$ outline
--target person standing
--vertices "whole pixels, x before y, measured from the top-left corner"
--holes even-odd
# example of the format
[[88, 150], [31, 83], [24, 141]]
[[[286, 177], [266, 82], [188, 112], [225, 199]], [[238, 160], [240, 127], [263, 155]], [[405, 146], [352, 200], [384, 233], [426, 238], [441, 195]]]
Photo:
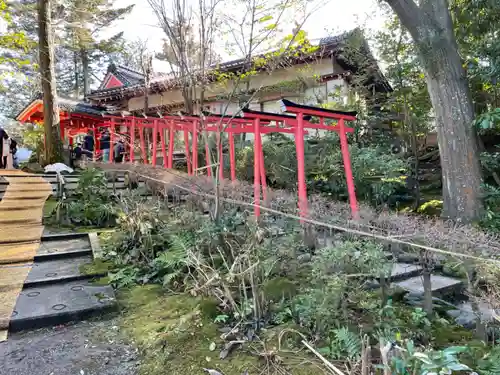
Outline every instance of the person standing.
[[4, 129], [0, 127], [0, 169], [4, 169], [3, 158], [3, 144], [4, 136], [6, 133]]
[[12, 164], [14, 169], [18, 169], [19, 167], [17, 156], [16, 157], [17, 151], [17, 142], [15, 139], [11, 138], [9, 147], [10, 149], [10, 153], [12, 156]]
[[102, 135], [101, 138], [100, 143], [100, 147], [102, 151], [102, 160], [103, 162], [107, 162], [109, 161], [110, 153], [110, 135], [108, 130], [105, 130]]
[[121, 138], [116, 144], [114, 148], [114, 161], [117, 163], [122, 163], [123, 161], [125, 151], [124, 142]]
[[83, 147], [83, 154], [87, 156], [88, 157], [93, 159], [94, 147], [95, 142], [92, 130], [88, 130], [87, 134], [84, 138]]
[[7, 169], [8, 162], [8, 158], [10, 153], [10, 148], [11, 140], [5, 131], [3, 132], [2, 147], [2, 167], [3, 169]]

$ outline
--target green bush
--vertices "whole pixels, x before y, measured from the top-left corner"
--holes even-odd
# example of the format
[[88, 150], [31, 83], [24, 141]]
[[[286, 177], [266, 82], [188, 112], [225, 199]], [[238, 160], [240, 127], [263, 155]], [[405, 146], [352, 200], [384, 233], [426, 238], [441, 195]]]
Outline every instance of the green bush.
[[486, 229], [491, 231], [500, 232], [500, 188], [495, 186], [487, 185], [483, 185], [484, 197], [484, 202], [486, 209], [486, 213], [484, 218], [480, 221], [480, 226]]
[[[408, 193], [404, 174], [407, 169], [407, 163], [384, 148], [371, 146], [361, 147], [350, 145], [351, 162], [355, 187], [358, 198], [376, 204], [388, 203], [393, 204], [399, 200], [407, 199]], [[327, 194], [338, 200], [347, 200], [348, 194], [343, 160], [337, 134], [321, 138], [311, 138], [305, 144], [305, 160], [306, 178], [309, 192]], [[266, 136], [263, 143], [263, 148], [267, 181], [270, 185], [277, 188], [292, 189], [296, 188], [297, 172], [296, 152], [294, 140], [280, 135], [273, 135], [272, 139]], [[246, 147], [238, 151], [237, 160], [237, 173], [239, 177], [253, 182], [253, 147]]]
[[77, 186], [70, 199], [61, 201], [59, 204], [58, 210], [65, 216], [70, 223], [84, 226], [107, 227], [113, 225], [116, 217], [114, 209], [115, 197], [107, 188], [107, 180], [104, 172], [94, 169], [88, 169], [83, 171], [79, 180]]
[[360, 309], [367, 301], [367, 290], [363, 288], [367, 280], [390, 274], [391, 264], [387, 259], [382, 245], [369, 241], [344, 241], [331, 247], [320, 249], [312, 260], [310, 282], [303, 287], [300, 294], [295, 298], [293, 305], [294, 316], [299, 324], [310, 329], [314, 332], [327, 332], [341, 324], [348, 324], [352, 318], [351, 314], [353, 309]]

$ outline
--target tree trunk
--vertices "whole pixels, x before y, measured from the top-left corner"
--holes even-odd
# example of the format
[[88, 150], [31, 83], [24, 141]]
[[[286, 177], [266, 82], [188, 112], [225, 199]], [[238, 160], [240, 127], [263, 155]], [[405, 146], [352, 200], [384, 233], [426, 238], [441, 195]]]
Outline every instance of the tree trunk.
[[74, 87], [74, 93], [75, 99], [78, 99], [80, 95], [79, 89], [80, 89], [79, 75], [78, 68], [78, 55], [77, 51], [74, 51], [73, 55], [74, 61], [74, 80], [75, 78]]
[[385, 0], [393, 9], [412, 36], [416, 44], [425, 73], [427, 85], [434, 111], [442, 169], [443, 191], [443, 215], [448, 218], [461, 220], [467, 222], [477, 219], [483, 215], [483, 207], [481, 197], [481, 189], [482, 179], [475, 132], [473, 126], [474, 113], [472, 100], [465, 72], [458, 51], [447, 0], [421, 0], [418, 5], [412, 0]]
[[54, 63], [54, 51], [53, 36], [51, 30], [51, 7], [50, 0], [38, 0], [38, 26], [40, 70], [41, 75], [43, 96], [44, 130], [45, 136], [44, 163], [49, 164], [62, 161], [62, 145], [60, 137], [60, 121], [59, 110], [57, 102], [57, 98]]
[[80, 52], [81, 59], [82, 63], [83, 79], [83, 90], [85, 97], [90, 91], [90, 71], [88, 54], [86, 50], [82, 49]]

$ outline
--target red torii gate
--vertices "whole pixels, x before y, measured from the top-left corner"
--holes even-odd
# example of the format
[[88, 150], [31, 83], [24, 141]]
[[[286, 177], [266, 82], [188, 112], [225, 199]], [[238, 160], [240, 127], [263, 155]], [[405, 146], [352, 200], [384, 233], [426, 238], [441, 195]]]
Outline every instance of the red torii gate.
[[[359, 216], [346, 133], [354, 132], [352, 128], [346, 126], [345, 121], [356, 121], [356, 112], [337, 111], [302, 105], [284, 99], [280, 101], [282, 111], [290, 114], [278, 114], [242, 109], [242, 116], [237, 117], [213, 115], [205, 116], [172, 116], [137, 118], [131, 117], [106, 116], [107, 121], [98, 126], [111, 128], [111, 144], [114, 144], [115, 126], [125, 126], [130, 138], [128, 155], [130, 163], [135, 161], [134, 149], [136, 132], [139, 136], [142, 161], [157, 166], [157, 147], [159, 134], [164, 168], [173, 168], [174, 139], [177, 131], [183, 131], [188, 175], [198, 175], [198, 135], [204, 132], [217, 134], [217, 147], [220, 157], [219, 178], [224, 179], [223, 173], [221, 132], [228, 135], [231, 181], [236, 180], [234, 134], [249, 133], [254, 134], [254, 216], [260, 216], [260, 202], [261, 188], [264, 201], [267, 197], [264, 161], [261, 135], [275, 132], [295, 135], [297, 159], [299, 213], [302, 218], [306, 217], [308, 209], [304, 159], [304, 137], [307, 133], [307, 129], [318, 129], [337, 132], [339, 136], [345, 171], [351, 212], [355, 219]], [[147, 157], [144, 129], [152, 129], [152, 150], [151, 161]], [[205, 146], [207, 175], [211, 176], [210, 154], [207, 142]], [[336, 120], [336, 125], [325, 125], [325, 119]], [[168, 157], [165, 135], [167, 129], [169, 134], [168, 149]], [[320, 123], [312, 123], [308, 119], [312, 117], [318, 118]], [[188, 144], [190, 134], [192, 140], [191, 151]], [[111, 152], [109, 162], [113, 163], [113, 152]]]

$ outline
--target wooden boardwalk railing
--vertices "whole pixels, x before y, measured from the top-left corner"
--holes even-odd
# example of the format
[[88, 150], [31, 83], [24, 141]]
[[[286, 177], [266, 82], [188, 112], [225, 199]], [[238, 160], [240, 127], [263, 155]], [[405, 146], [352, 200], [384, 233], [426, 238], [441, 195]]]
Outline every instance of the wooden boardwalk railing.
[[25, 173], [17, 170], [0, 170], [0, 179], [9, 183], [0, 203], [0, 341], [5, 340], [8, 332], [10, 317], [15, 314], [14, 309], [17, 299], [33, 263], [34, 258], [38, 249], [43, 231], [42, 218], [45, 201], [52, 193], [52, 187], [47, 181], [40, 177], [33, 176], [27, 177]]

